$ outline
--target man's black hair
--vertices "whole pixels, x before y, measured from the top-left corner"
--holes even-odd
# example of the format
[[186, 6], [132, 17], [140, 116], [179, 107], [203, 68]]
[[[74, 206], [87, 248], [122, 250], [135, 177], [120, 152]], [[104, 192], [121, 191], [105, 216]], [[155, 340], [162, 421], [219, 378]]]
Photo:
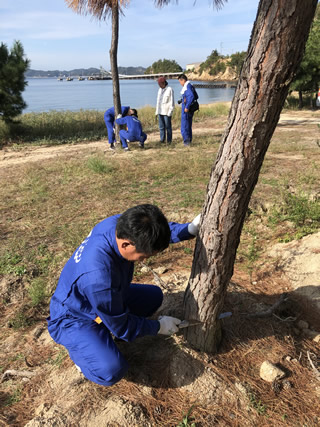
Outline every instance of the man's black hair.
[[118, 220], [116, 228], [116, 236], [120, 239], [127, 239], [135, 245], [137, 252], [149, 255], [162, 251], [168, 247], [169, 245], [171, 233], [167, 219], [158, 207], [150, 204], [142, 204], [128, 209], [122, 214]]
[[130, 114], [133, 115], [137, 117], [138, 117], [138, 113], [136, 109], [131, 109], [132, 113]]
[[182, 79], [186, 81], [188, 80], [187, 76], [184, 74], [180, 74], [178, 78], [178, 80], [181, 80]]

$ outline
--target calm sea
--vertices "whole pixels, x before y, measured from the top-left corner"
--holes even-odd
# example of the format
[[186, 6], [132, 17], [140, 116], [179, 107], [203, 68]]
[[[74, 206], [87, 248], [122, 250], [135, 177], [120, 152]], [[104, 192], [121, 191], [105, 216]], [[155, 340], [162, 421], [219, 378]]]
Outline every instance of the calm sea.
[[[112, 80], [92, 81], [87, 80], [79, 81], [77, 78], [72, 81], [61, 81], [51, 78], [35, 78], [28, 80], [28, 85], [23, 93], [23, 97], [28, 106], [23, 112], [41, 112], [53, 110], [64, 110], [77, 111], [81, 109], [88, 109], [104, 111], [113, 105], [112, 86]], [[155, 107], [158, 88], [157, 82], [152, 80], [121, 80], [120, 85], [121, 101], [122, 105], [128, 105], [134, 108], [138, 108], [148, 105]], [[214, 88], [197, 88], [200, 103], [205, 104], [216, 102], [232, 101], [235, 89], [231, 88], [222, 89]], [[181, 86], [177, 80], [168, 80], [169, 85], [173, 88], [176, 102], [180, 97]]]

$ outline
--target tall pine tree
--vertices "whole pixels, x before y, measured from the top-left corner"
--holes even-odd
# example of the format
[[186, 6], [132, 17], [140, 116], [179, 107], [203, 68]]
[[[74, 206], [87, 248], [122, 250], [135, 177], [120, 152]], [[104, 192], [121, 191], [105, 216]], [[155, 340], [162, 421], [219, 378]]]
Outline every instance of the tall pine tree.
[[299, 92], [299, 108], [303, 108], [303, 92], [310, 93], [314, 95], [311, 99], [312, 107], [315, 102], [320, 84], [320, 5], [318, 5], [316, 13], [306, 46], [304, 55], [290, 89], [295, 90]]
[[15, 41], [11, 50], [9, 51], [7, 47], [4, 43], [1, 43], [0, 48], [0, 117], [7, 123], [11, 123], [15, 117], [21, 114], [26, 105], [22, 97], [22, 93], [27, 85], [27, 81], [25, 79], [25, 73], [29, 66], [29, 60], [25, 58], [23, 46], [20, 41]]

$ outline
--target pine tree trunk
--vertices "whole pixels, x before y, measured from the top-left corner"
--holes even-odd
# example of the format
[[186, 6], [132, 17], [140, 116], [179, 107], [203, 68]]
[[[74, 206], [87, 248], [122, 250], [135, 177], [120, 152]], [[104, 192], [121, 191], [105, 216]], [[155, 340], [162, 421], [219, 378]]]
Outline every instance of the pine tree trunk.
[[223, 307], [225, 293], [233, 272], [235, 258], [243, 224], [252, 192], [257, 182], [261, 166], [272, 136], [279, 119], [280, 113], [288, 93], [289, 86], [302, 57], [305, 45], [318, 0], [260, 0], [257, 16], [253, 29], [247, 56], [242, 69], [238, 85], [231, 108], [226, 129], [209, 182], [206, 200], [203, 208], [199, 233], [196, 244], [190, 280], [185, 293], [184, 306], [185, 319], [199, 319], [203, 325], [185, 329], [184, 335], [189, 343], [200, 350], [213, 353], [217, 351], [221, 335], [218, 316]]
[[299, 97], [299, 103], [298, 108], [301, 109], [303, 108], [303, 94], [301, 90], [298, 91]]
[[[112, 34], [111, 47], [109, 52], [113, 85], [113, 101], [115, 112], [115, 118], [119, 114], [121, 114], [121, 105], [120, 94], [119, 79], [117, 57], [118, 48], [119, 30], [119, 11], [118, 0], [113, 0], [112, 5]], [[116, 123], [115, 127], [116, 131], [116, 140], [119, 141], [119, 127]]]

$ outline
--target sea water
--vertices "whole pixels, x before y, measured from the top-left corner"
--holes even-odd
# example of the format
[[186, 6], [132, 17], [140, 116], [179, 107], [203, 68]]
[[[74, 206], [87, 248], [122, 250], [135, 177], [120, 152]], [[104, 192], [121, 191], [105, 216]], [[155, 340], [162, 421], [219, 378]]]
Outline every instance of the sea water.
[[[65, 79], [61, 81], [51, 78], [33, 78], [28, 80], [28, 85], [23, 93], [23, 97], [28, 107], [22, 112], [47, 112], [51, 110], [55, 110], [59, 111], [63, 110], [78, 111], [82, 109], [104, 111], [113, 105], [112, 80], [84, 80], [80, 81], [75, 78], [72, 82]], [[155, 107], [159, 87], [156, 80], [120, 80], [120, 85], [121, 105], [138, 109], [148, 105]], [[206, 104], [216, 102], [220, 102], [231, 101], [233, 97], [235, 88], [197, 88], [200, 104]], [[182, 88], [178, 80], [168, 80], [168, 84], [173, 88], [174, 92], [175, 102], [182, 97], [180, 93]], [[195, 83], [204, 83], [202, 82], [192, 82]]]

